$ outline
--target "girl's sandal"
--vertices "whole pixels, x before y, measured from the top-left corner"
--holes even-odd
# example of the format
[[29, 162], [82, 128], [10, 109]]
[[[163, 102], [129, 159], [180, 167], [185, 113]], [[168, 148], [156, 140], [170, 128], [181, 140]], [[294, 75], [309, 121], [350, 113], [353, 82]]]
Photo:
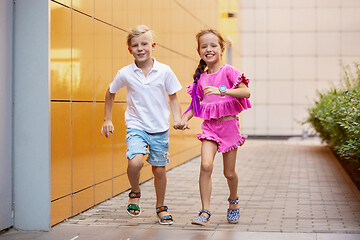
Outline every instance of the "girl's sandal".
[[163, 225], [170, 225], [174, 223], [172, 216], [173, 215], [168, 215], [161, 217], [160, 218], [159, 213], [163, 212], [167, 212], [168, 208], [167, 206], [161, 206], [156, 208], [157, 217], [159, 218], [159, 223]]
[[[204, 226], [209, 223], [209, 218], [210, 220], [211, 215], [210, 211], [206, 210], [207, 209], [203, 209], [199, 212], [199, 216], [197, 216], [197, 217], [193, 219], [191, 223], [196, 225], [200, 225]], [[207, 217], [204, 215], [201, 214], [204, 213], [208, 214], [208, 217]]]
[[[140, 206], [137, 204], [128, 204], [127, 207], [127, 213], [131, 216], [139, 216], [141, 212]], [[141, 192], [135, 192], [131, 191], [129, 194], [129, 198], [140, 198], [141, 196]]]
[[[235, 209], [230, 209], [230, 207], [227, 211], [227, 219], [229, 223], [231, 223], [235, 224], [239, 222], [240, 213], [239, 208]], [[239, 199], [238, 198], [234, 200], [232, 200], [229, 198], [228, 197], [228, 201], [233, 204], [237, 204], [239, 203]]]

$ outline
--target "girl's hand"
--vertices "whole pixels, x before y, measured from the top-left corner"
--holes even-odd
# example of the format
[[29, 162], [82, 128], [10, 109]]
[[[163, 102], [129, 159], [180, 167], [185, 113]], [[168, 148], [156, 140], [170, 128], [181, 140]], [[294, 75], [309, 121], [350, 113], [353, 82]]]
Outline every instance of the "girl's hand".
[[207, 86], [203, 88], [205, 96], [206, 95], [221, 95], [219, 88], [212, 86]]
[[101, 135], [106, 135], [104, 136], [108, 138], [111, 135], [109, 134], [114, 132], [114, 128], [113, 124], [111, 120], [106, 120], [108, 121], [104, 121], [104, 122], [101, 129]]

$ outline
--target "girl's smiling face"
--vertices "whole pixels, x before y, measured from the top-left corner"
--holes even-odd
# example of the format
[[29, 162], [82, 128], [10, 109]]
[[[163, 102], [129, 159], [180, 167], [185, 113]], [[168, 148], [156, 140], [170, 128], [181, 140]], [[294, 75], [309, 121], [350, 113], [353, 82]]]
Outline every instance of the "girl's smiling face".
[[200, 57], [206, 62], [208, 66], [217, 63], [221, 60], [221, 56], [223, 55], [224, 49], [220, 45], [218, 36], [212, 33], [206, 33], [199, 38], [198, 43], [198, 52]]

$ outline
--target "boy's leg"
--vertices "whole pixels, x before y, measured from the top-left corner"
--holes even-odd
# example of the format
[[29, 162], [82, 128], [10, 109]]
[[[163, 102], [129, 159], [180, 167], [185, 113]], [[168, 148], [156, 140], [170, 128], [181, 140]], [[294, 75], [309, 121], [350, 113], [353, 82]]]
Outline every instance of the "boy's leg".
[[[147, 145], [148, 145], [147, 141], [148, 137], [146, 132], [136, 129], [128, 128], [126, 137], [127, 147], [127, 151], [126, 155], [128, 162], [127, 175], [133, 192], [137, 193], [141, 190], [139, 185], [140, 171], [143, 165], [143, 156], [148, 153]], [[135, 204], [139, 206], [139, 198], [129, 198], [128, 204]], [[140, 210], [135, 210], [129, 209], [129, 205], [128, 206], [128, 212], [132, 214], [129, 215], [136, 215], [140, 214]]]
[[[166, 170], [164, 166], [161, 167], [157, 166], [152, 166], [152, 171], [154, 175], [154, 183], [156, 195], [156, 208], [163, 206], [164, 206], [167, 181], [167, 179]], [[158, 214], [160, 218], [169, 215], [166, 211], [162, 212], [161, 212]]]
[[[131, 187], [131, 191], [136, 193], [141, 191], [139, 183], [140, 174], [140, 170], [142, 169], [144, 163], [143, 162], [143, 154], [136, 154], [134, 158], [128, 160], [128, 163], [127, 174]], [[135, 204], [139, 205], [139, 198], [129, 198], [128, 204]], [[138, 214], [139, 211], [135, 210], [134, 209], [134, 214]]]

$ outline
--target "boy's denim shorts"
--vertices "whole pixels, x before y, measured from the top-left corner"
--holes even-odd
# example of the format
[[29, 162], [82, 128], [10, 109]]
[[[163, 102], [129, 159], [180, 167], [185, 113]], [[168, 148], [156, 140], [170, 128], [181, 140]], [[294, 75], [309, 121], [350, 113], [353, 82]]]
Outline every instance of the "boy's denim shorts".
[[148, 154], [147, 161], [153, 166], [165, 166], [169, 164], [168, 150], [169, 148], [169, 131], [162, 132], [158, 133], [149, 133], [142, 130], [132, 128], [128, 128], [126, 138], [127, 146], [127, 150], [126, 157], [131, 160], [137, 154]]

